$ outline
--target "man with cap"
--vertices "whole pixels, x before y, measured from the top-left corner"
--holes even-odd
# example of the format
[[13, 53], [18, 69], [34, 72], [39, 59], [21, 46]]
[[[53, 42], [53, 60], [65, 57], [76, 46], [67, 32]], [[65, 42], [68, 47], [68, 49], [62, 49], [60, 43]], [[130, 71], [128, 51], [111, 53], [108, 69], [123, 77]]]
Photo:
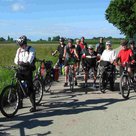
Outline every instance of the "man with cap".
[[110, 89], [113, 90], [114, 90], [114, 79], [113, 81], [114, 78], [115, 66], [113, 65], [116, 59], [116, 55], [117, 57], [115, 50], [112, 49], [112, 45], [111, 41], [107, 41], [106, 44], [106, 48], [103, 52], [100, 59], [100, 66], [109, 66], [111, 70], [112, 76], [111, 74], [110, 83]]
[[97, 54], [94, 50], [94, 49], [93, 45], [88, 45], [86, 49], [85, 47], [83, 50], [82, 61], [82, 66], [84, 70], [85, 73], [84, 78], [85, 82], [85, 86], [83, 87], [87, 87], [88, 86], [87, 83], [88, 78], [89, 74], [89, 71], [92, 67], [94, 79], [93, 87], [96, 87], [95, 82], [96, 84], [96, 73], [97, 75], [96, 66], [96, 58]]

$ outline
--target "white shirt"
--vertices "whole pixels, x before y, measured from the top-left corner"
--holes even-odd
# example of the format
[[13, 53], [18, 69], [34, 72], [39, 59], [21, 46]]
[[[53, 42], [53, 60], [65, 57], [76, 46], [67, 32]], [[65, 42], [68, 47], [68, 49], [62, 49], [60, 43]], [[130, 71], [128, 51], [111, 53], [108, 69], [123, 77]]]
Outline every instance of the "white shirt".
[[101, 58], [101, 60], [106, 61], [113, 62], [116, 58], [117, 54], [116, 54], [115, 50], [107, 50], [107, 49], [103, 51]]
[[20, 61], [21, 62], [22, 62], [26, 63], [29, 62], [31, 64], [33, 61], [35, 57], [35, 49], [32, 47], [30, 47], [29, 52], [28, 54], [28, 47], [29, 47], [28, 45], [25, 49], [19, 48], [18, 49], [16, 53], [15, 60], [14, 58], [14, 63], [18, 65]]

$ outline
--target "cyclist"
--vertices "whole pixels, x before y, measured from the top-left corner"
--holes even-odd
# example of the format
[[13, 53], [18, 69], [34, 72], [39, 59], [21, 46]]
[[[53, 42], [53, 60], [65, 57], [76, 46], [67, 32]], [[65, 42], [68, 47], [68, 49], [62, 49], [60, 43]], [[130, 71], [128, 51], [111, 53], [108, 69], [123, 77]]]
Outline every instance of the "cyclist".
[[112, 45], [111, 41], [107, 41], [106, 44], [106, 48], [103, 52], [100, 59], [100, 66], [109, 66], [109, 67], [111, 70], [112, 75], [111, 73], [110, 83], [110, 89], [113, 90], [114, 90], [114, 82], [115, 68], [114, 62], [115, 62], [117, 56], [115, 50], [112, 49]]
[[[29, 46], [27, 46], [27, 38], [24, 34], [23, 36], [19, 37], [20, 38], [16, 40], [17, 45], [19, 45], [19, 47], [16, 53], [15, 59], [14, 60], [15, 64], [19, 65], [19, 70], [17, 75], [20, 79], [21, 80], [26, 80], [28, 84], [27, 83], [28, 87], [28, 95], [30, 98], [31, 104], [32, 102], [32, 108], [31, 106], [30, 112], [34, 112], [36, 111], [35, 96], [35, 92], [33, 88], [33, 83], [32, 76], [33, 72], [32, 68], [32, 64], [34, 60], [35, 56], [35, 49], [33, 47]], [[20, 107], [22, 107], [22, 101], [21, 99], [21, 103]], [[29, 48], [29, 52], [28, 50]]]
[[120, 59], [120, 65], [121, 63], [120, 70], [120, 75], [122, 73], [124, 65], [127, 64], [128, 68], [128, 73], [129, 71], [130, 76], [133, 76], [132, 67], [131, 69], [131, 64], [133, 64], [135, 62], [134, 57], [132, 50], [128, 48], [128, 41], [126, 40], [122, 40], [124, 41], [120, 41], [122, 42], [120, 43], [122, 47], [122, 48], [119, 53], [116, 60], [117, 64]]
[[86, 48], [87, 44], [85, 41], [85, 38], [83, 37], [81, 37], [80, 46], [82, 50], [85, 48]]
[[96, 51], [98, 56], [101, 56], [104, 50], [105, 50], [104, 41], [103, 43], [103, 38], [101, 37], [99, 42], [100, 43], [96, 44]]
[[94, 49], [93, 45], [88, 45], [87, 48], [84, 48], [82, 58], [82, 65], [84, 66], [82, 66], [84, 70], [85, 74], [84, 75], [85, 85], [84, 86], [86, 89], [87, 85], [88, 87], [87, 82], [89, 74], [89, 70], [92, 68], [93, 69], [93, 73], [94, 79], [93, 87], [96, 87], [96, 73], [97, 75], [96, 66], [96, 60], [97, 54], [94, 50]]
[[76, 70], [76, 65], [77, 61], [79, 58], [74, 45], [73, 44], [73, 39], [69, 39], [68, 42], [69, 43], [65, 46], [64, 51], [64, 56], [63, 54], [64, 59], [65, 71], [65, 82], [64, 87], [68, 85], [68, 79], [69, 65], [69, 61], [72, 60], [73, 60], [75, 64], [73, 65], [74, 69], [74, 75], [75, 85], [77, 85]]
[[76, 43], [75, 46], [77, 54], [78, 54], [79, 60], [77, 63], [77, 75], [79, 75], [80, 64], [81, 58], [81, 53], [80, 40], [78, 39], [76, 39]]
[[136, 41], [132, 40], [130, 42], [129, 40], [129, 45], [131, 50], [132, 50], [134, 57], [135, 62], [136, 60], [136, 51], [135, 42]]
[[[60, 44], [58, 45], [57, 50], [56, 50], [52, 53], [53, 57], [58, 51], [59, 55], [59, 58], [56, 65], [57, 67], [61, 67], [61, 69], [64, 64], [63, 53], [64, 55], [64, 48], [66, 44], [64, 42], [65, 40], [62, 36], [59, 40]], [[62, 75], [62, 70], [61, 73]]]

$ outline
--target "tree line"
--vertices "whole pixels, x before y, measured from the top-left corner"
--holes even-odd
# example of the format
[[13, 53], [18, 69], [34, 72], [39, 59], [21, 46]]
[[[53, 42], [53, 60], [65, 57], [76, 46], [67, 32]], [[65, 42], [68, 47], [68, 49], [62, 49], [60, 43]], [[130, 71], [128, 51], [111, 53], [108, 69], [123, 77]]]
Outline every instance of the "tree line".
[[[60, 36], [56, 36], [52, 37], [48, 37], [48, 39], [47, 40], [40, 38], [40, 39], [36, 41], [32, 41], [31, 39], [28, 39], [28, 42], [45, 43], [46, 42], [58, 42], [60, 38]], [[3, 37], [0, 37], [0, 43], [6, 42], [4, 43], [8, 42], [6, 43], [11, 43], [15, 42], [15, 39], [9, 36], [8, 35], [7, 39]], [[121, 40], [123, 38], [115, 38], [111, 36], [107, 37], [103, 37], [104, 39], [113, 40], [111, 41], [116, 41], [116, 42]], [[96, 42], [94, 41], [99, 41], [100, 37], [94, 37], [91, 39], [86, 39], [86, 41], [91, 41]], [[66, 41], [70, 38], [66, 38], [64, 37]], [[72, 39], [74, 40], [78, 39], [76, 38]]]

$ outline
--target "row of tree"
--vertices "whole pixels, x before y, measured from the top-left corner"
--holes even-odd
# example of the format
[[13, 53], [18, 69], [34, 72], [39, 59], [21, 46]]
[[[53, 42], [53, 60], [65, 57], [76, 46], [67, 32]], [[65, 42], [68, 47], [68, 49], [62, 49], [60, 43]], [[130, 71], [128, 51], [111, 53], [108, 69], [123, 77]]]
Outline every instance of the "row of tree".
[[[49, 36], [47, 40], [41, 39], [40, 39], [35, 42], [42, 42], [40, 43], [48, 42], [52, 42], [59, 41], [60, 37], [61, 36], [55, 36], [51, 38], [51, 36], [50, 38]], [[2, 37], [0, 37], [0, 42], [15, 42], [15, 41], [12, 37], [8, 36], [7, 39], [6, 39]], [[105, 39], [112, 39], [110, 40], [115, 39], [116, 41], [116, 39], [120, 40], [122, 38], [114, 38], [110, 36], [108, 37], [102, 37]], [[91, 39], [85, 39], [88, 40], [98, 40], [101, 38], [99, 37], [94, 37]], [[32, 42], [31, 38], [30, 40], [29, 38], [28, 41]], [[65, 38], [66, 40], [70, 38]], [[76, 37], [74, 40], [77, 39]]]

